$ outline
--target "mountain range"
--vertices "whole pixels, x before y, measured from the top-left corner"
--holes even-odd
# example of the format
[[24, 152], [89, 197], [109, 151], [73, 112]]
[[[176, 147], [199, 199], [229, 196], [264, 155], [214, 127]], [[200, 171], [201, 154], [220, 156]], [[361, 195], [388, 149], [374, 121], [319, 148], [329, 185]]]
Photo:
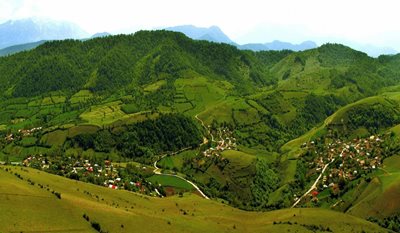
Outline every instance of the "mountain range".
[[56, 21], [39, 18], [28, 18], [26, 19], [14, 20], [10, 20], [0, 25], [0, 49], [16, 45], [29, 43], [36, 42], [43, 40], [58, 40], [70, 38], [71, 39], [79, 39], [84, 38], [89, 36], [85, 31], [75, 24], [68, 22]]
[[294, 44], [277, 40], [267, 43], [255, 43], [239, 45], [229, 38], [220, 28], [216, 26], [212, 26], [208, 28], [201, 27], [197, 27], [192, 25], [185, 25], [181, 26], [163, 28], [166, 30], [184, 33], [187, 36], [193, 39], [198, 40], [205, 40], [213, 42], [231, 44], [243, 50], [261, 51], [272, 50], [285, 50], [300, 51], [314, 48], [318, 47], [316, 43], [311, 41], [306, 41], [300, 44]]
[[170, 31], [180, 32], [193, 39], [198, 40], [205, 40], [213, 42], [221, 43], [234, 44], [234, 42], [226, 35], [223, 32], [220, 28], [216, 26], [212, 26], [208, 28], [201, 27], [197, 27], [192, 25], [181, 25], [183, 26], [168, 27], [163, 29]]
[[261, 44], [260, 42], [259, 44], [255, 43], [241, 45], [237, 45], [239, 49], [245, 49], [255, 51], [261, 51], [274, 50], [276, 51], [283, 50], [302, 51], [312, 49], [317, 47], [316, 43], [312, 41], [306, 41], [299, 44], [294, 44], [277, 40], [275, 40], [275, 41], [267, 43]]
[[[92, 38], [107, 36], [112, 34], [107, 32], [97, 33], [91, 36], [75, 24], [67, 22], [55, 21], [38, 18], [26, 18], [28, 19], [12, 20], [8, 21], [0, 25], [0, 56], [12, 54], [17, 52], [34, 48], [38, 45], [47, 40], [77, 39]], [[276, 40], [266, 43], [259, 43], [237, 44], [231, 39], [217, 26], [212, 26], [208, 28], [204, 27], [198, 27], [191, 25], [183, 25], [179, 26], [162, 28], [171, 31], [180, 32], [193, 39], [198, 40], [204, 40], [219, 43], [224, 43], [233, 45], [243, 50], [261, 51], [274, 50], [284, 50], [301, 51], [316, 48], [317, 44], [312, 41], [305, 41], [299, 44], [294, 44], [287, 42]], [[376, 57], [382, 54], [396, 54], [397, 51], [388, 47], [381, 47], [370, 45], [363, 45], [349, 42], [350, 46], [358, 50], [365, 52], [371, 56]]]

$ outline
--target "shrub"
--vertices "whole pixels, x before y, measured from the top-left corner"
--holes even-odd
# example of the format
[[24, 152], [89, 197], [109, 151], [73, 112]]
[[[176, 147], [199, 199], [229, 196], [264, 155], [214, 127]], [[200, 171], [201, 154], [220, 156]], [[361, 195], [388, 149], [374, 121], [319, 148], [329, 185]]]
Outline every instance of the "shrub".
[[54, 192], [53, 190], [53, 194], [59, 199], [61, 199], [61, 193], [57, 192]]
[[89, 222], [90, 219], [88, 215], [84, 214], [83, 213], [83, 218], [87, 221]]
[[93, 227], [96, 231], [101, 232], [101, 227], [99, 223], [94, 221], [92, 222], [91, 223], [92, 229]]

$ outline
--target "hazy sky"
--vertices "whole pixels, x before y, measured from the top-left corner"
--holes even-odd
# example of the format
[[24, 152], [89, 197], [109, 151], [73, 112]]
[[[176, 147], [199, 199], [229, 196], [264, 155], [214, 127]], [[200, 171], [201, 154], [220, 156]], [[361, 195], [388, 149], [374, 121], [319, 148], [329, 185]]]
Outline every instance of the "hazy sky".
[[10, 19], [14, 19], [30, 17], [43, 17], [53, 19], [71, 21], [79, 25], [88, 32], [92, 33], [107, 31], [112, 33], [133, 32], [139, 29], [150, 29], [158, 27], [188, 24], [206, 27], [213, 25], [219, 26], [230, 38], [239, 43], [258, 42], [266, 42], [276, 39], [294, 42], [300, 42], [306, 40], [313, 40], [319, 43], [330, 41], [354, 41], [364, 44], [370, 44], [393, 47], [400, 51], [400, 1], [396, 0], [284, 0], [246, 0], [242, 1], [228, 0], [129, 0], [0, 0], [0, 22]]

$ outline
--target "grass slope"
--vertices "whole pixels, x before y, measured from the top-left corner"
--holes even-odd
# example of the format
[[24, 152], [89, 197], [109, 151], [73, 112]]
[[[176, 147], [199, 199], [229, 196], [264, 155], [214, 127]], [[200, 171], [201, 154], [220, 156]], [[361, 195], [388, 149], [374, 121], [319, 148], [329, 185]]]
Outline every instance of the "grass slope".
[[[323, 209], [287, 209], [270, 212], [247, 212], [235, 209], [225, 205], [203, 199], [195, 195], [186, 195], [182, 198], [177, 197], [163, 198], [152, 198], [129, 192], [109, 189], [67, 179], [35, 170], [16, 167], [7, 167], [11, 172], [6, 172], [4, 166], [0, 171], [0, 232], [94, 232], [87, 221], [82, 217], [84, 213], [89, 216], [90, 220], [100, 223], [102, 229], [111, 232], [230, 232], [234, 231], [241, 232], [313, 232], [312, 227], [317, 226], [328, 227], [334, 232], [386, 232], [381, 228], [367, 221], [348, 215]], [[52, 194], [51, 190], [61, 193], [61, 200]], [[24, 180], [17, 178], [13, 173], [18, 173]], [[29, 179], [36, 184], [32, 185], [26, 181]], [[44, 185], [43, 189], [37, 185]]]
[[399, 211], [400, 207], [400, 155], [394, 155], [384, 160], [383, 167], [379, 172], [379, 175], [370, 182], [363, 192], [354, 203], [352, 207], [347, 212], [347, 213], [365, 218], [371, 216], [383, 218], [395, 213]]

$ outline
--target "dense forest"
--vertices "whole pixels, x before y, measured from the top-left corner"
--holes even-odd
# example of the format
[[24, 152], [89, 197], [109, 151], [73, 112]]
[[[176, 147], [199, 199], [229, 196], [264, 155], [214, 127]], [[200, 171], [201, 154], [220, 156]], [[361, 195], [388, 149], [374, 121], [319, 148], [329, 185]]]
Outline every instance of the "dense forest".
[[[7, 91], [8, 95], [16, 97], [32, 97], [54, 91], [63, 91], [67, 92], [87, 88], [95, 92], [114, 91], [141, 84], [150, 83], [162, 79], [173, 79], [184, 75], [186, 71], [190, 71], [217, 79], [225, 79], [235, 84], [238, 90], [244, 92], [254, 89], [255, 85], [268, 85], [274, 82], [267, 70], [259, 60], [255, 57], [253, 53], [240, 51], [233, 46], [202, 41], [194, 41], [179, 33], [164, 31], [141, 31], [131, 35], [124, 35], [81, 41], [68, 40], [47, 42], [34, 50], [26, 52], [22, 52], [12, 56], [0, 58], [0, 90]], [[251, 70], [247, 79], [243, 79], [243, 68]]]
[[101, 130], [95, 133], [80, 134], [72, 138], [66, 142], [65, 148], [74, 147], [79, 147], [85, 150], [89, 149], [93, 149], [98, 152], [104, 152], [108, 153], [115, 150], [124, 157], [145, 163], [154, 160], [154, 157], [163, 153], [174, 152], [188, 147], [192, 148], [196, 147], [200, 144], [202, 139], [200, 130], [193, 120], [182, 115], [176, 114], [167, 114], [153, 120], [147, 120], [138, 123], [111, 128]]

